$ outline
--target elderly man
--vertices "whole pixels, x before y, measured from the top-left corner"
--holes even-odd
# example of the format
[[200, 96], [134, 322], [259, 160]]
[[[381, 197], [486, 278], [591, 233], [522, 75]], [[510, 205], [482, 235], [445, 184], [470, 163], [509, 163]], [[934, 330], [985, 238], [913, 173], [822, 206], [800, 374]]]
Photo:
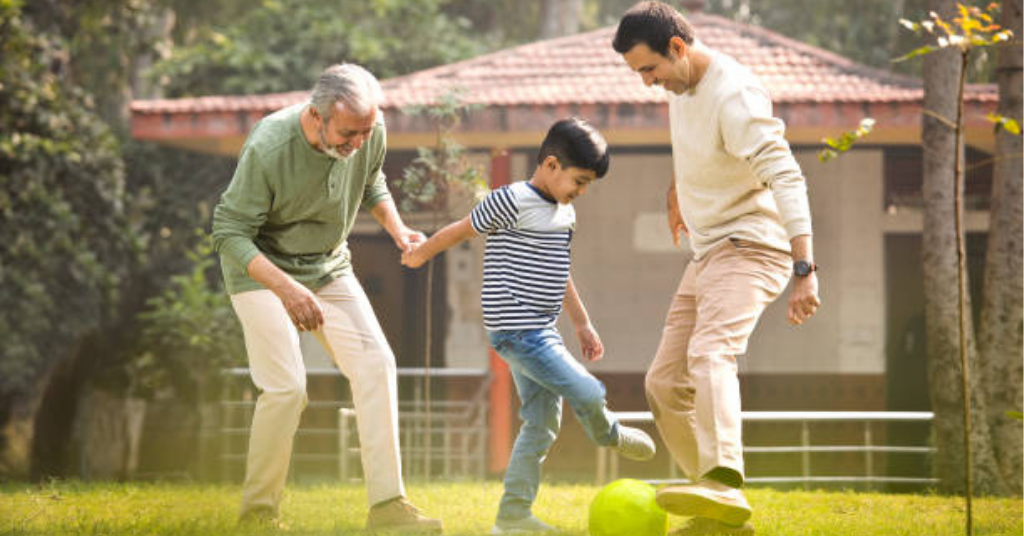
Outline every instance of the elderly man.
[[379, 106], [384, 96], [376, 77], [357, 65], [341, 64], [326, 69], [314, 87], [310, 101], [283, 109], [259, 121], [245, 143], [234, 175], [214, 213], [213, 240], [221, 259], [225, 285], [243, 328], [252, 380], [261, 391], [253, 417], [239, 520], [276, 523], [295, 435], [301, 414], [307, 402], [305, 370], [299, 342], [300, 330], [313, 333], [351, 383], [370, 509], [366, 525], [370, 531], [396, 529], [405, 532], [441, 532], [441, 521], [427, 518], [405, 499], [398, 440], [396, 361], [362, 288], [353, 273], [346, 241], [360, 207], [367, 208], [403, 252], [424, 239], [424, 235], [405, 226], [389, 194], [382, 171], [385, 154], [385, 127]]
[[694, 257], [685, 270], [669, 310], [658, 351], [645, 379], [647, 396], [658, 427], [672, 455], [694, 484], [661, 489], [656, 499], [667, 511], [695, 518], [679, 533], [683, 535], [716, 534], [752, 534], [750, 507], [740, 489], [744, 480], [740, 396], [736, 358], [746, 351], [747, 342], [762, 312], [783, 290], [793, 275], [793, 285], [788, 306], [789, 321], [799, 325], [813, 315], [820, 304], [811, 237], [811, 221], [804, 177], [785, 139], [782, 121], [773, 117], [768, 92], [751, 72], [731, 58], [700, 44], [691, 25], [674, 8], [659, 2], [641, 2], [627, 11], [620, 21], [612, 46], [647, 85], [662, 85], [667, 92], [675, 174], [667, 195], [668, 222], [677, 244], [681, 233], [687, 234]]

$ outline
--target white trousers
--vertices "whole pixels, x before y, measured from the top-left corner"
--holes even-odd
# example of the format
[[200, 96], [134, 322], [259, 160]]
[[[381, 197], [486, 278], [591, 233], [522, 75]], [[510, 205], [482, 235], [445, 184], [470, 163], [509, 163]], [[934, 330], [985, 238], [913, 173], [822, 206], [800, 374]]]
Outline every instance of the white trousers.
[[[256, 508], [270, 508], [277, 511], [287, 476], [295, 434], [301, 414], [307, 403], [306, 374], [297, 331], [280, 300], [270, 290], [257, 290], [231, 295], [232, 304], [242, 324], [252, 380], [260, 391], [252, 421], [241, 509], [243, 513]], [[395, 359], [363, 289], [354, 275], [335, 279], [316, 293], [324, 312], [324, 324], [315, 334], [350, 383], [356, 413], [369, 505], [404, 495], [398, 437], [397, 384]]]

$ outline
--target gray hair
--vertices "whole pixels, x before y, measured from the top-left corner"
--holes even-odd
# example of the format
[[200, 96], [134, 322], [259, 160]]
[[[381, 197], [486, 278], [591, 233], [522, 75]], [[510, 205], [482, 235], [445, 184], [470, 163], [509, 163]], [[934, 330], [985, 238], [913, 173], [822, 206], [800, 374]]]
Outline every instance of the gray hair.
[[325, 121], [330, 119], [335, 103], [340, 102], [350, 111], [358, 115], [366, 115], [374, 108], [383, 102], [383, 92], [379, 83], [375, 76], [359, 65], [347, 63], [333, 65], [324, 70], [313, 89], [310, 100], [311, 104]]

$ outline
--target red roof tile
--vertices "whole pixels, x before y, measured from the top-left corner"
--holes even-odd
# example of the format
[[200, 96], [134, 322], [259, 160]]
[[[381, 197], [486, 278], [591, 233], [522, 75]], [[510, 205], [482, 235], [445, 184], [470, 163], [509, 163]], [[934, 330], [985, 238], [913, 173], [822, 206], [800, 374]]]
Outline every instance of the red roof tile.
[[[609, 27], [590, 32], [528, 44], [467, 60], [385, 80], [386, 108], [397, 108], [431, 102], [444, 93], [456, 88], [460, 89], [466, 102], [496, 106], [531, 105], [647, 103], [664, 103], [663, 89], [646, 87], [611, 47], [615, 27]], [[751, 68], [766, 85], [776, 103], [894, 103], [919, 101], [923, 94], [918, 80], [867, 67], [826, 51], [793, 40], [769, 31], [708, 14], [691, 15], [699, 39], [710, 47], [730, 55]], [[136, 114], [203, 112], [268, 112], [302, 100], [309, 94], [300, 92], [246, 96], [217, 96], [186, 99], [134, 101], [133, 110]], [[993, 102], [998, 99], [993, 85], [969, 87], [967, 99], [977, 102]]]

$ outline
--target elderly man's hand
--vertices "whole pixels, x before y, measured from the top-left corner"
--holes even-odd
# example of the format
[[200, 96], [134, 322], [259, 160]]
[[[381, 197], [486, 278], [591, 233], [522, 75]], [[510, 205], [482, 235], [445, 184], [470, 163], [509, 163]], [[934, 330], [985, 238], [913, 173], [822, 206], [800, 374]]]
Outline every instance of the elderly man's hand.
[[397, 247], [404, 253], [411, 251], [427, 240], [426, 236], [421, 232], [403, 226], [396, 234], [393, 238]]
[[302, 284], [294, 282], [275, 293], [282, 302], [291, 320], [299, 331], [316, 331], [324, 324], [323, 310], [315, 294]]

